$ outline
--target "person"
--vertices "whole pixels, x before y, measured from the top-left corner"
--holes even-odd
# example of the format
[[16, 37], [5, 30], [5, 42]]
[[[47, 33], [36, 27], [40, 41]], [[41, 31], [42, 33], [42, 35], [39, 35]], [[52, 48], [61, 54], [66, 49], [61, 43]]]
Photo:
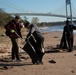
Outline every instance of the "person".
[[31, 24], [31, 23], [27, 21], [28, 22], [24, 23], [25, 29], [26, 27], [29, 31], [28, 35], [27, 33], [26, 40], [24, 41], [27, 41], [29, 36], [33, 35], [34, 39], [36, 42], [36, 44], [34, 46], [32, 41], [32, 44], [34, 47], [37, 54], [39, 63], [43, 63], [42, 60], [44, 53], [44, 37], [43, 37], [41, 32], [37, 26], [38, 25]]
[[60, 47], [58, 48], [63, 49], [67, 49], [67, 45], [66, 38], [64, 30], [63, 31], [62, 37], [60, 43]]
[[17, 61], [15, 60], [20, 61], [23, 59], [20, 59], [19, 55], [18, 46], [18, 38], [22, 38], [21, 32], [20, 31], [22, 27], [22, 25], [18, 22], [20, 21], [20, 17], [19, 16], [15, 16], [15, 18], [7, 24], [5, 26], [6, 32], [5, 32], [8, 37], [9, 35], [10, 40], [11, 38], [12, 46], [12, 61]]
[[76, 25], [75, 27], [72, 23], [71, 25], [69, 20], [66, 20], [66, 25], [64, 26], [63, 35], [60, 46], [61, 46], [63, 42], [66, 49], [68, 49], [68, 52], [72, 52], [73, 51], [73, 47], [74, 37], [73, 30], [75, 30], [76, 29]]

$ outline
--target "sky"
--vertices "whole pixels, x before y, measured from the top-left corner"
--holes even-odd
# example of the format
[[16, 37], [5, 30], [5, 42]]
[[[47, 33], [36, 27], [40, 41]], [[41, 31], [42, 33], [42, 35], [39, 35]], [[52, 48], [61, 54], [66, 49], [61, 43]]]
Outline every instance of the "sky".
[[[65, 15], [66, 11], [65, 10], [65, 0], [0, 0], [0, 8], [3, 8], [6, 12], [10, 13], [11, 12], [15, 13], [16, 11], [16, 13], [19, 12], [17, 13], [22, 12], [35, 12], [39, 13], [37, 12], [42, 13], [47, 13], [58, 14]], [[61, 21], [65, 21], [66, 19], [65, 18], [53, 17], [49, 16], [51, 17], [41, 16], [26, 16], [31, 23], [32, 18], [34, 17], [38, 17], [40, 23], [41, 22], [52, 22]], [[75, 11], [76, 13], [76, 0], [71, 0], [71, 1], [73, 5], [74, 14], [76, 15]]]

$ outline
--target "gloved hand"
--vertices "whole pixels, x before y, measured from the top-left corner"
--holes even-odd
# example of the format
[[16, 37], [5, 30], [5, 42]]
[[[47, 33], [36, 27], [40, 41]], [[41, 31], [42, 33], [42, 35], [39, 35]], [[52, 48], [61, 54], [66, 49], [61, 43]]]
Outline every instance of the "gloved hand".
[[16, 30], [11, 30], [11, 33], [14, 33], [15, 31]]

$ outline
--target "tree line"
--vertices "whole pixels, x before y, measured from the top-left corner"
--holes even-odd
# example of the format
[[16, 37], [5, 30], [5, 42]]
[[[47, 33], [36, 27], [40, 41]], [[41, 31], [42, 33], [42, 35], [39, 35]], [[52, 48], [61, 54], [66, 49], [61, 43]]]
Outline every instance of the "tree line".
[[[65, 25], [65, 21], [61, 22], [43, 22], [39, 23], [39, 21], [38, 17], [33, 17], [31, 23], [37, 24], [37, 25], [42, 27], [43, 26], [50, 26], [61, 25]], [[2, 26], [6, 25], [9, 21], [13, 19], [14, 17], [9, 14], [7, 14], [4, 10], [0, 8], [0, 26]], [[26, 22], [28, 18], [25, 17], [25, 19], [21, 19], [20, 23], [21, 22]], [[76, 23], [76, 20], [73, 22]]]

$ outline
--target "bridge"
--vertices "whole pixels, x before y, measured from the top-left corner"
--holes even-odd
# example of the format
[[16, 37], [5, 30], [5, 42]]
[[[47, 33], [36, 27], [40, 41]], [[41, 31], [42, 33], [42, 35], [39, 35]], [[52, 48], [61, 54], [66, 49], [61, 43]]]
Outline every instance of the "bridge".
[[[51, 13], [47, 12], [47, 13], [35, 13], [35, 12], [30, 12], [30, 11], [28, 11], [27, 10], [17, 6], [17, 5], [15, 5], [7, 0], [5, 1], [4, 0], [0, 1], [0, 3], [2, 3], [4, 5], [5, 4], [6, 6], [9, 6], [11, 9], [14, 9], [16, 11], [20, 13], [16, 13], [15, 12], [13, 13], [12, 12], [7, 14], [11, 14], [11, 15], [20, 15], [20, 16], [24, 16], [25, 15], [25, 16], [48, 16], [48, 17], [51, 17], [52, 16], [52, 17], [61, 17], [61, 18], [68, 18], [68, 19], [71, 19], [72, 22], [72, 19], [76, 19], [76, 16], [75, 15], [74, 16], [72, 12], [74, 11], [71, 9], [71, 6], [73, 7], [73, 5], [71, 5], [71, 2], [72, 0], [65, 0], [65, 3], [66, 3], [66, 7], [64, 6], [61, 10], [60, 9], [56, 11], [56, 14], [54, 14], [55, 11]], [[57, 14], [57, 11], [60, 11], [61, 12], [61, 10], [64, 12], [64, 11], [62, 10], [63, 8], [66, 8], [66, 14], [65, 15], [60, 15], [61, 13], [59, 13]], [[70, 10], [70, 11], [68, 10], [68, 5]], [[61, 5], [60, 7], [62, 7]], [[74, 12], [75, 13], [76, 11]], [[20, 11], [22, 11], [20, 12]], [[65, 10], [65, 9], [64, 10]], [[69, 11], [69, 12], [68, 11]], [[23, 13], [22, 12], [23, 12]]]
[[[27, 13], [10, 13], [8, 14], [15, 15], [20, 15], [24, 16], [22, 15], [33, 16], [51, 16], [56, 17], [69, 18], [70, 20], [71, 17], [69, 16], [56, 14], [48, 13], [33, 13], [29, 12]], [[72, 17], [74, 19], [76, 19], [76, 17]]]
[[[10, 13], [8, 14], [15, 15], [22, 15], [35, 16], [48, 16], [51, 17], [49, 16], [56, 17], [60, 17], [64, 18], [71, 19], [71, 23], [73, 23], [73, 19], [76, 19], [76, 17], [73, 17], [72, 15], [72, 11], [71, 0], [65, 0], [66, 6], [66, 15], [62, 15], [49, 13], [34, 13], [30, 12], [26, 13]], [[68, 6], [69, 4], [70, 13], [70, 17], [68, 14]]]

